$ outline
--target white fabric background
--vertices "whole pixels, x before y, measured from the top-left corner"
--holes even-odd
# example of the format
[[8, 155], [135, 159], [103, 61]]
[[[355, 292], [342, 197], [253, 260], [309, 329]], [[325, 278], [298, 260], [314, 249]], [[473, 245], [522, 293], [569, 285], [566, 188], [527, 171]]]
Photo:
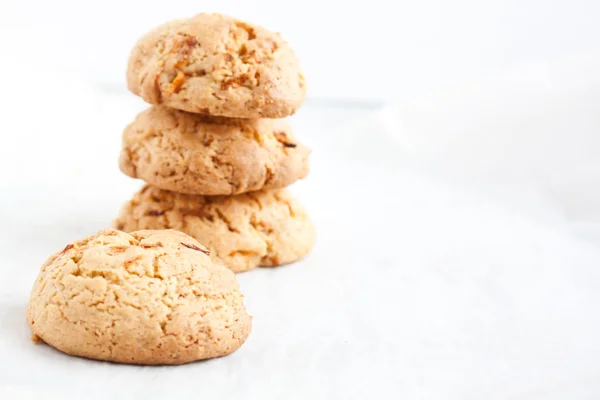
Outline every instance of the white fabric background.
[[106, 226], [141, 183], [123, 177], [116, 168], [120, 131], [144, 105], [132, 96], [104, 95], [42, 48], [36, 55], [45, 63], [20, 63], [27, 50], [17, 42], [7, 46], [1, 111], [3, 144], [0, 148], [0, 235], [3, 275], [0, 287], [0, 397], [5, 398], [162, 398], [267, 398], [564, 399], [597, 399], [600, 395], [600, 293], [598, 214], [598, 101], [597, 56], [589, 56], [522, 66], [377, 112], [356, 108], [326, 108], [310, 102], [292, 120], [299, 137], [314, 149], [309, 178], [291, 187], [314, 217], [319, 233], [316, 249], [306, 260], [284, 268], [259, 270], [238, 275], [255, 323], [249, 341], [230, 357], [178, 367], [139, 367], [108, 364], [68, 357], [46, 346], [31, 344], [24, 316], [29, 289], [44, 258], [69, 242]]
[[413, 164], [451, 179], [476, 185], [481, 188], [510, 189], [518, 196], [533, 196], [542, 198], [568, 221], [577, 224], [600, 222], [600, 160], [597, 155], [600, 144], [599, 128], [600, 122], [600, 52], [591, 52], [583, 56], [517, 65], [506, 71], [439, 91], [423, 95], [410, 102], [387, 108], [368, 124], [374, 123], [397, 144], [401, 154]]
[[[47, 63], [59, 61], [61, 69], [73, 71], [91, 82], [123, 89], [125, 63], [130, 50], [137, 38], [152, 27], [171, 19], [184, 17], [205, 11], [217, 11], [258, 23], [280, 33], [291, 43], [301, 59], [312, 97], [363, 100], [407, 101], [425, 91], [434, 90], [450, 82], [457, 82], [504, 69], [518, 62], [544, 60], [556, 57], [567, 57], [597, 49], [600, 35], [600, 3], [596, 0], [511, 0], [491, 1], [471, 0], [369, 1], [309, 0], [293, 3], [277, 0], [170, 0], [167, 5], [164, 0], [96, 0], [82, 2], [78, 0], [6, 0], [0, 2], [0, 43], [5, 37], [3, 61], [19, 48], [19, 63], [36, 65], [38, 70], [48, 69]], [[17, 71], [9, 76], [23, 76]]]

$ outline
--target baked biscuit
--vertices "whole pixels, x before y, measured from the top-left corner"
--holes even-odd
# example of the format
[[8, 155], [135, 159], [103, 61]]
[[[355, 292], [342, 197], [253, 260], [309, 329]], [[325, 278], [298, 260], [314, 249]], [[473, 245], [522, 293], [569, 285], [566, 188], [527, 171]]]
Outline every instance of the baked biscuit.
[[251, 192], [234, 196], [199, 196], [185, 195], [166, 191], [146, 185], [122, 208], [121, 213], [114, 225], [118, 230], [133, 231], [140, 229], [175, 229], [186, 233], [204, 244], [220, 258], [234, 272], [244, 271], [260, 266], [275, 266], [293, 262], [300, 259], [310, 252], [315, 242], [315, 228], [303, 208], [286, 190], [275, 190]]
[[218, 14], [203, 14], [187, 19], [172, 21], [160, 26], [140, 39], [131, 52], [127, 70], [127, 83], [130, 90], [152, 104], [161, 104], [190, 112], [238, 118], [279, 118], [292, 115], [304, 100], [306, 91], [304, 79], [296, 56], [291, 48], [280, 36], [261, 27]]
[[238, 349], [245, 341], [251, 331], [251, 320], [244, 306], [238, 283], [233, 273], [212, 257], [208, 250], [191, 237], [177, 231], [140, 231], [129, 234], [113, 230], [105, 230], [79, 241], [74, 242], [49, 258], [42, 267], [32, 290], [27, 310], [27, 319], [35, 340], [41, 340], [67, 354], [101, 360], [135, 364], [177, 364], [226, 355]]
[[307, 175], [309, 170], [309, 149], [294, 138], [289, 125], [282, 120], [259, 119], [255, 120], [233, 119], [198, 115], [158, 106], [148, 109], [137, 116], [136, 120], [125, 129], [123, 135], [123, 145], [119, 163], [121, 171], [134, 178], [140, 178], [160, 188], [188, 194], [215, 195], [228, 195], [268, 188], [282, 188]]

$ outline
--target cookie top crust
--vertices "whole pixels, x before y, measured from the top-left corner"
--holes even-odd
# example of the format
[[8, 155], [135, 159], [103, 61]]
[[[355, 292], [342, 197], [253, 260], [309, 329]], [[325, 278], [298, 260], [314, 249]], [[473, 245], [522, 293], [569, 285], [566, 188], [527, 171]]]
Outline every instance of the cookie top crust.
[[163, 104], [169, 107], [191, 112], [237, 118], [280, 118], [292, 115], [305, 99], [306, 85], [297, 57], [289, 45], [279, 35], [256, 25], [240, 21], [224, 15], [202, 13], [191, 18], [172, 21], [158, 27], [141, 38], [131, 52], [127, 69], [127, 83], [130, 90], [152, 104]]

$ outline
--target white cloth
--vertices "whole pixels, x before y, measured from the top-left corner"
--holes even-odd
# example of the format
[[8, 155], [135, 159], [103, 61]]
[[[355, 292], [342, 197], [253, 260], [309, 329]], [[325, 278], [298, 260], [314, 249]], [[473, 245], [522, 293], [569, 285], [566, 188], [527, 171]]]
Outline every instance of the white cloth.
[[291, 188], [311, 212], [318, 229], [317, 247], [307, 259], [284, 268], [255, 270], [238, 276], [255, 324], [249, 340], [238, 352], [224, 358], [177, 367], [137, 367], [90, 361], [66, 356], [46, 346], [31, 344], [24, 316], [29, 289], [43, 260], [66, 243], [107, 226], [122, 204], [140, 184], [120, 175], [116, 166], [120, 130], [143, 105], [131, 97], [103, 97], [88, 93], [81, 103], [63, 93], [62, 99], [70, 107], [41, 113], [44, 121], [18, 110], [2, 118], [15, 146], [3, 152], [0, 209], [3, 278], [0, 282], [0, 398], [116, 398], [399, 399], [597, 399], [600, 395], [600, 271], [600, 249], [572, 233], [572, 220], [594, 222], [597, 179], [600, 169], [593, 158], [599, 129], [597, 95], [587, 83], [566, 92], [527, 87], [528, 76], [488, 88], [486, 84], [431, 98], [431, 103], [417, 103], [353, 122], [360, 111], [304, 108], [293, 120], [299, 137], [314, 149], [311, 175]]
[[553, 203], [571, 221], [600, 221], [600, 158], [597, 153], [600, 148], [600, 53], [591, 53], [568, 59], [519, 65], [512, 69], [449, 89], [423, 96], [411, 103], [389, 107], [374, 120], [400, 147], [402, 155], [421, 167], [461, 181], [485, 186], [494, 185], [523, 189], [529, 193], [536, 191]]

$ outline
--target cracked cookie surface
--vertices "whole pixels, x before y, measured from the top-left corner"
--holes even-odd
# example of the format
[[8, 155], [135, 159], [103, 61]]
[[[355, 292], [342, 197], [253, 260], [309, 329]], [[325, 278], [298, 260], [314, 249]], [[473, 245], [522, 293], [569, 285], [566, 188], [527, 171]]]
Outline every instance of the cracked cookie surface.
[[306, 93], [305, 81], [296, 56], [291, 48], [280, 36], [259, 26], [243, 22], [223, 15], [203, 13], [188, 19], [172, 21], [158, 27], [141, 38], [134, 47], [130, 56], [127, 71], [127, 83], [130, 90], [152, 104], [161, 104], [190, 112], [238, 118], [280, 118], [293, 114], [303, 101]]
[[134, 178], [140, 178], [160, 188], [188, 194], [213, 195], [230, 195], [267, 188], [282, 188], [308, 175], [310, 149], [295, 139], [288, 124], [284, 120], [257, 119], [251, 120], [206, 116], [175, 110], [162, 106], [154, 106], [144, 111], [124, 130], [122, 148], [119, 162], [120, 168], [125, 174]]
[[191, 237], [176, 231], [140, 231], [129, 234], [110, 229], [72, 243], [48, 259], [43, 265], [33, 287], [27, 310], [27, 320], [33, 334], [32, 339], [43, 341], [67, 354], [108, 361], [137, 364], [177, 364], [226, 355], [238, 349], [245, 341], [251, 331], [251, 317], [247, 314], [237, 280], [232, 272], [210, 255], [208, 250]]
[[212, 251], [234, 272], [240, 272], [260, 266], [275, 266], [296, 261], [307, 255], [315, 244], [315, 229], [304, 209], [290, 193], [284, 190], [269, 190], [246, 193], [234, 196], [201, 196], [185, 195], [162, 190], [146, 184], [129, 202], [124, 205], [119, 216], [114, 225], [118, 230], [133, 231], [140, 229], [175, 229], [186, 233], [204, 244]]

